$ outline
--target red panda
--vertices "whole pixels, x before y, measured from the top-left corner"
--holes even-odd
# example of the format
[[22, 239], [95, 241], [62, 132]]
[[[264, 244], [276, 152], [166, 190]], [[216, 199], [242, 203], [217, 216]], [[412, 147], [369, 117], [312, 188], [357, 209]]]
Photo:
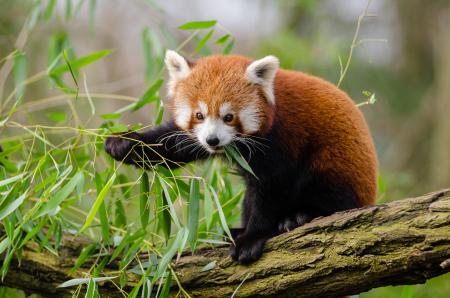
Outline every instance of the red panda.
[[[362, 114], [349, 97], [335, 86], [319, 78], [295, 71], [280, 69], [277, 57], [270, 56], [254, 61], [242, 56], [210, 56], [191, 63], [173, 51], [167, 51], [165, 61], [169, 74], [168, 95], [171, 100], [172, 119], [166, 123], [143, 133], [129, 132], [122, 136], [114, 136], [106, 139], [105, 150], [116, 159], [139, 166], [148, 167], [165, 159], [164, 165], [171, 167], [216, 155], [222, 155], [224, 146], [235, 145], [247, 161], [256, 177], [240, 168], [247, 187], [243, 202], [242, 229], [234, 229], [235, 240], [230, 249], [231, 258], [242, 263], [251, 263], [261, 256], [265, 242], [271, 237], [302, 225], [316, 217], [328, 215], [338, 211], [374, 204], [377, 193], [377, 160], [372, 138]], [[152, 147], [136, 145], [161, 143], [162, 146]]]

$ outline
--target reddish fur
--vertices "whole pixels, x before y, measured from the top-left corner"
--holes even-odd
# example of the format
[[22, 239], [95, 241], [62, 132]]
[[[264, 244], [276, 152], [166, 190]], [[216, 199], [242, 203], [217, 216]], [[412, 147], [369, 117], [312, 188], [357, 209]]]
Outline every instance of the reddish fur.
[[[260, 132], [267, 132], [272, 125], [274, 113], [272, 108], [262, 96], [259, 88], [245, 79], [245, 70], [250, 61], [248, 58], [237, 56], [211, 56], [197, 61], [192, 69], [192, 73], [184, 80], [177, 84], [175, 93], [174, 100], [180, 100], [189, 99], [191, 107], [198, 108], [198, 101], [204, 101], [208, 106], [208, 114], [217, 116], [220, 105], [225, 102], [230, 102], [234, 110], [238, 111], [251, 100], [257, 100], [262, 111], [260, 117], [263, 124]], [[233, 124], [239, 129], [240, 126], [238, 117], [234, 117]], [[195, 112], [192, 115], [190, 128], [196, 123]], [[246, 133], [244, 130], [240, 132]]]
[[[249, 99], [256, 101], [263, 112], [260, 116], [263, 124], [258, 134], [263, 135], [269, 131], [275, 121], [280, 124], [285, 136], [280, 142], [286, 145], [286, 151], [295, 159], [302, 155], [300, 149], [304, 143], [313, 144], [315, 149], [312, 162], [313, 170], [330, 172], [333, 179], [340, 180], [344, 179], [352, 185], [362, 206], [374, 203], [377, 193], [377, 159], [372, 139], [363, 115], [346, 93], [340, 90], [335, 86], [319, 78], [299, 72], [280, 69], [277, 73], [274, 84], [274, 89], [276, 104], [275, 108], [268, 104], [259, 86], [250, 83], [245, 76], [245, 70], [252, 60], [241, 56], [210, 56], [197, 61], [190, 75], [176, 86], [174, 100], [189, 100], [192, 107], [196, 107], [199, 100], [203, 100], [208, 105], [209, 113], [217, 115], [220, 104], [228, 100], [237, 111], [245, 105]], [[235, 119], [233, 123], [239, 129], [239, 119]], [[190, 128], [196, 121], [192, 116]]]
[[359, 204], [364, 205], [374, 204], [377, 193], [377, 160], [374, 145], [367, 125], [361, 112], [347, 94], [340, 90], [335, 86], [319, 78], [299, 72], [280, 70], [275, 78], [275, 95], [277, 103], [276, 118], [284, 128], [286, 136], [282, 142], [286, 142], [295, 156], [299, 154], [298, 150], [303, 142], [308, 141], [313, 143], [318, 148], [323, 148], [316, 152], [313, 158], [313, 166], [317, 171], [326, 170], [334, 175], [336, 180], [346, 179], [350, 182], [361, 200]]

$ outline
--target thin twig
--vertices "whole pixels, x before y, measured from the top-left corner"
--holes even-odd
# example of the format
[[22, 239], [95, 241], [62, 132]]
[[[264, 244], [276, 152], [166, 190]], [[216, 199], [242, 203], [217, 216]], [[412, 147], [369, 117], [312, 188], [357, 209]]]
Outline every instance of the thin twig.
[[349, 53], [344, 69], [341, 68], [339, 82], [338, 80], [337, 87], [339, 87], [340, 86], [349, 68], [353, 53], [354, 48], [357, 46], [357, 41], [362, 21], [367, 15], [368, 9], [370, 5], [371, 1], [372, 0], [367, 0], [367, 2], [365, 8], [362, 13], [358, 18], [357, 24], [354, 36], [351, 44]]

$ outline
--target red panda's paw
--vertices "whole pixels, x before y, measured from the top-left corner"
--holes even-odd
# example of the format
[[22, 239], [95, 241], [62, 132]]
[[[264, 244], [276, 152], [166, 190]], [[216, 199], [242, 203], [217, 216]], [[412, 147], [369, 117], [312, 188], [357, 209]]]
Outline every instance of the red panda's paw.
[[312, 216], [302, 212], [298, 212], [300, 213], [295, 214], [295, 216], [289, 216], [287, 217], [278, 224], [278, 230], [280, 234], [283, 233], [288, 232], [309, 222], [314, 218]]
[[[238, 236], [245, 232], [245, 228], [230, 228], [230, 231], [232, 239], [233, 239], [232, 242], [239, 237]], [[230, 237], [231, 236], [227, 233], [223, 235], [223, 240], [226, 241], [231, 241]]]
[[242, 264], [248, 264], [253, 262], [257, 260], [261, 257], [264, 247], [264, 245], [268, 238], [259, 236], [259, 237], [250, 234], [243, 233], [235, 239], [235, 245], [231, 243], [230, 251], [230, 255], [234, 261], [236, 261]]
[[138, 139], [139, 139], [139, 135], [134, 132], [127, 132], [129, 133], [118, 134], [114, 136], [107, 138], [104, 145], [105, 151], [109, 154], [115, 159], [119, 161], [122, 161], [126, 159], [130, 156], [131, 152], [130, 152]]

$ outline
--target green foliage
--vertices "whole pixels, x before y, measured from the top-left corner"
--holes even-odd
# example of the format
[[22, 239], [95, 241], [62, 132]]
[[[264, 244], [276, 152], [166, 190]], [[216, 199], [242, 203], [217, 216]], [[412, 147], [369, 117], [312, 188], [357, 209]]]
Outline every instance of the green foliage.
[[197, 238], [197, 234], [199, 218], [200, 197], [199, 194], [199, 181], [195, 179], [191, 180], [190, 189], [189, 201], [188, 216], [188, 227], [189, 235], [188, 239], [191, 249], [194, 250], [196, 245]]
[[[128, 293], [130, 297], [155, 294], [159, 297], [167, 297], [172, 282], [178, 280], [170, 268], [173, 257], [182, 253], [188, 247], [192, 250], [204, 246], [223, 242], [223, 235], [231, 236], [228, 225], [238, 220], [237, 204], [242, 197], [242, 188], [232, 186], [238, 178], [228, 174], [227, 165], [217, 161], [209, 161], [204, 165], [191, 165], [172, 171], [159, 166], [147, 172], [124, 166], [121, 162], [116, 162], [105, 153], [103, 147], [104, 140], [114, 132], [128, 130], [121, 116], [143, 109], [153, 112], [154, 125], [162, 122], [164, 110], [159, 93], [163, 85], [163, 60], [165, 45], [153, 28], [143, 28], [142, 39], [146, 67], [145, 77], [150, 86], [141, 97], [137, 98], [122, 95], [90, 93], [86, 67], [112, 54], [110, 50], [99, 49], [80, 58], [73, 47], [68, 33], [59, 28], [48, 37], [48, 63], [45, 69], [33, 75], [28, 75], [27, 64], [34, 59], [32, 51], [13, 51], [8, 59], [13, 59], [14, 68], [11, 76], [14, 83], [0, 102], [0, 117], [1, 141], [4, 151], [0, 155], [0, 216], [5, 234], [0, 240], [0, 253], [5, 255], [1, 270], [2, 278], [7, 274], [12, 257], [19, 257], [24, 246], [32, 242], [56, 255], [64, 234], [83, 234], [93, 239], [95, 243], [84, 248], [71, 269], [72, 279], [59, 286], [75, 288], [79, 296], [98, 297], [98, 282], [109, 282], [118, 277], [118, 283], [123, 287], [126, 283], [126, 274], [132, 272], [140, 277], [138, 284]], [[192, 47], [203, 54], [212, 44], [228, 54], [232, 49], [234, 42], [229, 32], [220, 32], [215, 40], [217, 21], [189, 22], [179, 27], [183, 30], [193, 30], [187, 41], [197, 41]], [[55, 1], [49, 1], [43, 6], [33, 6], [29, 20], [29, 33], [42, 22], [50, 22], [58, 12]], [[65, 18], [73, 20], [85, 2], [93, 18], [96, 1], [66, 1]], [[31, 95], [24, 100], [27, 90], [32, 88], [31, 84], [36, 84], [43, 88], [56, 88], [56, 94], [37, 100]], [[116, 100], [123, 106], [114, 112], [104, 112], [98, 102], [105, 99]], [[120, 276], [107, 276], [103, 272], [104, 265], [115, 260], [119, 262]], [[20, 116], [31, 103], [39, 113], [28, 115], [25, 119]], [[78, 268], [90, 265], [91, 276], [78, 276]], [[92, 118], [101, 123], [100, 127], [90, 125]], [[149, 253], [150, 259], [141, 259], [142, 252]], [[208, 29], [200, 40], [197, 35], [204, 29]], [[143, 129], [142, 125], [137, 124], [135, 129]]]
[[95, 216], [101, 205], [102, 205], [107, 194], [114, 182], [116, 177], [116, 176], [115, 172], [101, 190], [98, 195], [94, 202], [94, 204], [90, 210], [86, 218], [86, 220], [80, 231], [82, 232], [83, 231], [90, 226], [95, 217]]
[[213, 27], [217, 24], [217, 21], [215, 20], [211, 20], [209, 21], [201, 21], [189, 22], [179, 26], [178, 28], [182, 30], [188, 30], [203, 29], [207, 29]]
[[225, 153], [227, 157], [230, 162], [235, 162], [240, 165], [243, 169], [247, 171], [257, 178], [257, 176], [256, 176], [247, 162], [240, 153], [236, 147], [236, 146], [231, 145], [225, 147]]
[[427, 281], [425, 284], [412, 286], [408, 285], [407, 286], [387, 287], [382, 288], [374, 289], [366, 293], [359, 294], [361, 298], [394, 298], [398, 297], [405, 298], [417, 298], [440, 297], [447, 297], [450, 290], [450, 284], [448, 281], [450, 277], [450, 274], [446, 274]]
[[149, 218], [149, 214], [150, 210], [149, 209], [150, 205], [149, 180], [148, 176], [146, 172], [145, 171], [141, 177], [140, 190], [140, 208], [141, 228], [145, 230], [148, 224]]
[[16, 94], [16, 101], [20, 100], [24, 95], [25, 89], [24, 81], [26, 80], [27, 72], [27, 62], [26, 57], [24, 53], [17, 53], [14, 57], [14, 80], [17, 91]]

